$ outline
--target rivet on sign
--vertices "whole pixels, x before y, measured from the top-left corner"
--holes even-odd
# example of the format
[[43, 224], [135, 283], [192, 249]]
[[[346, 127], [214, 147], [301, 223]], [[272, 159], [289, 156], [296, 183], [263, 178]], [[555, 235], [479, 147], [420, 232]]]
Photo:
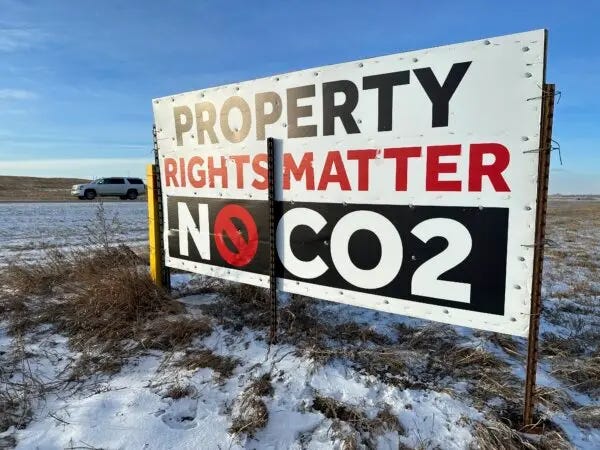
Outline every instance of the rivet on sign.
[[521, 288], [521, 286], [519, 285], [515, 285], [514, 287], [515, 289], [520, 290]]
[[361, 119], [357, 119], [357, 123], [360, 124], [362, 123], [362, 120]]
[[279, 81], [279, 77], [277, 77], [276, 76], [275, 81]]
[[284, 128], [288, 126], [287, 125], [286, 123], [282, 123], [282, 125]]
[[522, 262], [525, 261], [525, 258], [521, 256], [522, 257], [517, 258], [520, 259], [518, 260]]
[[490, 41], [488, 40], [484, 40], [484, 45], [490, 45]]
[[527, 211], [531, 211], [533, 209], [529, 206], [525, 206], [525, 210]]
[[479, 205], [478, 209], [481, 210], [483, 210], [484, 209], [482, 205]]
[[158, 104], [159, 102], [159, 100], [155, 100], [155, 104]]
[[201, 93], [200, 96], [203, 97], [206, 95], [203, 93]]
[[417, 61], [418, 63], [418, 58], [413, 58], [412, 61], [416, 63]]
[[347, 204], [344, 200], [342, 203], [343, 206], [347, 206]]
[[324, 245], [328, 246], [329, 245], [329, 241], [325, 240], [327, 241], [324, 241]]
[[384, 304], [389, 304], [389, 301], [388, 300], [384, 300]]
[[414, 205], [412, 203], [408, 205], [410, 209], [414, 209]]
[[512, 322], [516, 322], [516, 317], [515, 319], [514, 317], [510, 319]]
[[172, 97], [171, 99], [173, 103], [175, 101], [176, 100]]
[[191, 138], [194, 139], [194, 135], [190, 135]]
[[525, 46], [523, 48], [522, 46], [522, 51], [525, 52], [529, 51], [529, 47]]
[[342, 295], [343, 295], [343, 291], [339, 291], [339, 294]]
[[532, 74], [528, 72], [526, 72], [525, 75], [526, 78], [531, 78], [532, 76]]
[[445, 314], [449, 314], [449, 310], [448, 309], [444, 309], [443, 311]]
[[238, 87], [236, 87], [235, 90], [238, 91], [241, 89]]
[[523, 140], [524, 142], [529, 140], [530, 139], [526, 136], [522, 136], [521, 138], [522, 142]]
[[359, 63], [358, 65], [359, 67], [363, 67], [363, 63]]
[[411, 258], [411, 260], [415, 261], [416, 260], [416, 256], [414, 255], [412, 255]]

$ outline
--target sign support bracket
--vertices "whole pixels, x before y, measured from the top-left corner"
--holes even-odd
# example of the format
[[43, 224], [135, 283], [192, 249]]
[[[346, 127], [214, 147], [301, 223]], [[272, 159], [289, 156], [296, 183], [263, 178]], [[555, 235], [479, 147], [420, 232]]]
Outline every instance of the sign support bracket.
[[538, 163], [538, 180], [536, 218], [535, 239], [533, 273], [531, 308], [529, 327], [524, 407], [523, 414], [523, 429], [532, 430], [535, 425], [533, 421], [534, 410], [536, 377], [539, 348], [539, 329], [541, 310], [541, 293], [545, 232], [549, 173], [552, 139], [552, 130], [554, 107], [555, 84], [543, 84], [540, 144], [540, 149]]

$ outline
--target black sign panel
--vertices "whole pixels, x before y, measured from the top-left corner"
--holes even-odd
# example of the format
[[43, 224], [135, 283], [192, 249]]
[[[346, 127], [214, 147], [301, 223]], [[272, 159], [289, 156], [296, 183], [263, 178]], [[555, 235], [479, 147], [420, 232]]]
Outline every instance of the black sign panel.
[[[283, 202], [277, 202], [277, 222], [286, 213], [297, 208], [314, 211], [323, 218], [324, 225], [316, 233], [310, 225], [299, 224], [292, 229], [288, 238], [291, 252], [300, 261], [311, 261], [318, 257], [328, 267], [319, 276], [309, 279], [289, 271], [280, 259], [277, 270], [278, 276], [287, 279], [418, 302], [499, 315], [504, 315], [508, 218], [508, 209], [461, 207], [377, 205]], [[230, 200], [181, 197], [170, 197], [168, 201], [169, 215], [169, 256], [176, 258], [267, 275], [269, 274], [268, 201]], [[391, 223], [398, 235], [393, 242], [401, 242], [402, 252], [398, 254], [399, 268], [389, 283], [375, 289], [358, 286], [342, 274], [331, 255], [331, 240], [336, 226], [346, 215], [360, 211], [368, 211], [375, 221], [353, 232], [347, 242], [347, 263], [361, 270], [369, 270], [378, 266], [384, 252], [381, 243], [390, 242], [387, 236], [377, 236], [377, 222]], [[188, 239], [188, 256], [180, 254], [178, 208], [179, 203], [184, 203], [194, 220], [196, 227], [200, 226], [198, 204], [207, 204], [210, 241], [210, 260], [202, 258], [192, 239]], [[442, 272], [430, 274], [434, 279], [464, 284], [470, 287], [469, 300], [465, 302], [415, 294], [415, 272], [435, 266]], [[465, 257], [444, 269], [440, 256], [449, 245], [460, 248], [465, 246]], [[444, 227], [451, 225], [463, 234], [457, 234]], [[430, 225], [428, 235], [422, 231], [427, 220]], [[464, 240], [460, 242], [453, 242], [454, 236]], [[252, 217], [255, 227], [248, 220], [248, 216]]]

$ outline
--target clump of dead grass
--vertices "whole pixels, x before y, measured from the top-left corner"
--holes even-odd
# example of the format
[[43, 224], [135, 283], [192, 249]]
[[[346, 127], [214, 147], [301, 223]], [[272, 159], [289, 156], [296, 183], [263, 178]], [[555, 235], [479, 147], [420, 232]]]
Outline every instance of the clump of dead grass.
[[240, 330], [245, 326], [253, 328], [264, 329], [270, 324], [270, 308], [267, 295], [267, 290], [251, 285], [222, 281], [210, 284], [210, 290], [217, 293], [221, 294], [222, 298], [217, 302], [202, 305], [201, 308], [205, 313], [215, 317], [222, 326], [229, 329]]
[[68, 337], [71, 348], [82, 353], [82, 357], [73, 368], [73, 378], [78, 378], [98, 370], [110, 373], [117, 371], [124, 360], [138, 352], [150, 349], [173, 350], [189, 345], [193, 339], [210, 333], [211, 328], [207, 319], [190, 317], [184, 314], [184, 307], [173, 299], [153, 282], [145, 267], [139, 265], [139, 259], [128, 247], [120, 246], [65, 253], [52, 252], [51, 258], [34, 263], [11, 266], [5, 276], [6, 285], [0, 302], [7, 318], [10, 333], [30, 331], [38, 325], [49, 323], [59, 332]]
[[472, 424], [472, 441], [470, 447], [473, 450], [572, 450], [573, 446], [566, 440], [560, 432], [554, 429], [547, 429], [543, 428], [541, 434], [534, 437], [518, 431], [509, 425], [499, 421], [490, 421], [486, 423], [477, 421]]
[[545, 386], [537, 386], [535, 390], [535, 397], [536, 403], [541, 405], [552, 411], [563, 411], [574, 408], [576, 404], [564, 389], [556, 388]]
[[270, 381], [270, 374], [267, 373], [251, 382], [235, 401], [232, 410], [232, 423], [228, 431], [237, 436], [244, 434], [248, 436], [253, 437], [257, 431], [265, 427], [268, 422], [269, 416], [268, 409], [262, 397], [272, 395], [272, 387]]
[[600, 428], [600, 405], [588, 405], [590, 406], [585, 406], [578, 409], [573, 412], [572, 415], [573, 420], [579, 427], [592, 429], [593, 428]]
[[254, 395], [261, 397], [273, 396], [273, 387], [271, 383], [271, 374], [268, 372], [259, 377], [252, 381], [248, 388]]
[[193, 387], [189, 385], [185, 386], [181, 385], [177, 383], [169, 387], [165, 393], [163, 397], [166, 398], [170, 398], [176, 400], [187, 397], [193, 396], [194, 391]]
[[313, 400], [313, 409], [320, 412], [326, 417], [333, 420], [333, 432], [346, 448], [360, 448], [359, 445], [368, 448], [376, 448], [377, 442], [377, 437], [387, 432], [396, 432], [400, 435], [404, 435], [406, 432], [396, 415], [391, 411], [390, 405], [385, 405], [374, 417], [370, 418], [362, 410], [355, 406], [344, 403], [333, 398], [324, 396], [317, 394]]
[[200, 368], [210, 368], [218, 375], [220, 379], [230, 378], [239, 363], [237, 359], [227, 356], [218, 355], [208, 349], [188, 349], [183, 356], [174, 364], [178, 367], [182, 367], [188, 370], [196, 370]]
[[362, 343], [371, 342], [378, 345], [383, 345], [390, 344], [391, 342], [390, 338], [375, 331], [367, 325], [361, 325], [355, 322], [348, 322], [340, 324], [333, 327], [332, 334], [339, 340], [349, 342], [360, 342]]
[[552, 369], [551, 373], [566, 382], [570, 387], [587, 394], [594, 398], [600, 398], [600, 356], [596, 356], [580, 357], [554, 360], [552, 364]]

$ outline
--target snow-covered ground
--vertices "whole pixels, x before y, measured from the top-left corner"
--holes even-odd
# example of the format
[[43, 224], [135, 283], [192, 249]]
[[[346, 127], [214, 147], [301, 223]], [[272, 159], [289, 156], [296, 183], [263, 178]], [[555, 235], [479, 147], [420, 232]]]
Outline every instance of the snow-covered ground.
[[[507, 441], [509, 434], [499, 426], [507, 399], [500, 396], [482, 401], [477, 394], [489, 380], [482, 378], [474, 383], [463, 374], [472, 374], [467, 364], [460, 372], [444, 371], [445, 354], [431, 355], [446, 348], [435, 343], [440, 340], [485, 352], [505, 364], [507, 369], [488, 369], [493, 383], [502, 384], [507, 374], [522, 383], [524, 376], [524, 340], [432, 323], [334, 303], [309, 301], [315, 326], [338, 331], [341, 335], [327, 334], [310, 353], [312, 344], [284, 338], [271, 348], [265, 341], [266, 329], [252, 322], [258, 317], [235, 317], [232, 302], [210, 309], [224, 301], [222, 292], [206, 290], [202, 277], [174, 273], [172, 280], [188, 314], [211, 321], [212, 333], [194, 340], [192, 347], [237, 360], [230, 376], [210, 368], [185, 368], [177, 363], [186, 357], [185, 349], [170, 351], [151, 350], [133, 357], [115, 374], [100, 374], [76, 381], [70, 380], [69, 371], [81, 355], [70, 347], [68, 339], [47, 326], [19, 338], [8, 334], [8, 321], [0, 322], [0, 370], [8, 374], [7, 364], [18, 362], [0, 387], [16, 393], [24, 383], [32, 400], [31, 418], [18, 429], [14, 425], [0, 434], [0, 444], [23, 449], [244, 449], [342, 449], [365, 448], [392, 449], [467, 449], [482, 445], [481, 426], [489, 426], [487, 448], [600, 448], [600, 429], [575, 421], [574, 413], [598, 406], [597, 389], [584, 390], [557, 374], [556, 355], [543, 346], [555, 336], [561, 340], [597, 339], [566, 362], [587, 357], [598, 345], [600, 222], [600, 204], [594, 204], [594, 213], [573, 227], [569, 221], [579, 210], [550, 214], [548, 233], [555, 245], [548, 250], [544, 273], [544, 306], [542, 352], [537, 382], [555, 396], [539, 407], [546, 425], [559, 431], [562, 438], [552, 441], [528, 436], [530, 447]], [[0, 215], [12, 221], [11, 229], [3, 225], [2, 234], [14, 245], [23, 245], [34, 231], [40, 236], [51, 233], [53, 245], [78, 245], [83, 242], [72, 238], [73, 222], [94, 218], [89, 204], [77, 205], [14, 205], [12, 214], [0, 208]], [[233, 428], [235, 416], [256, 398], [264, 404], [267, 413], [255, 412], [261, 424], [251, 433]], [[406, 367], [371, 367], [355, 353], [372, 351], [378, 357], [397, 347]], [[127, 213], [138, 229], [129, 235], [145, 240], [145, 207], [111, 203], [122, 219]], [[281, 318], [281, 331], [297, 336], [298, 310], [288, 308]], [[407, 335], [415, 342], [417, 334], [431, 333], [431, 349], [415, 344], [415, 351], [402, 340]], [[342, 334], [349, 324], [356, 324], [365, 337], [360, 344]], [[273, 390], [251, 395], [251, 385], [266, 375]], [[377, 428], [376, 418], [386, 410], [394, 424]], [[320, 398], [343, 406], [331, 411], [317, 404]], [[321, 360], [314, 355], [327, 350], [338, 351], [335, 357]], [[2, 241], [0, 261], [14, 252]], [[293, 299], [283, 295], [280, 307], [289, 306]], [[29, 234], [21, 229], [19, 223], [28, 224]], [[447, 348], [449, 361], [455, 348]], [[347, 412], [358, 411], [362, 418]]]
[[[28, 260], [34, 259], [44, 250], [90, 244], [90, 229], [97, 229], [98, 202], [47, 203], [0, 203], [0, 267], [15, 259]], [[125, 242], [132, 246], [143, 245], [147, 240], [147, 207], [145, 202], [105, 202], [103, 206], [105, 210], [105, 217], [111, 222], [115, 221], [113, 241]]]

